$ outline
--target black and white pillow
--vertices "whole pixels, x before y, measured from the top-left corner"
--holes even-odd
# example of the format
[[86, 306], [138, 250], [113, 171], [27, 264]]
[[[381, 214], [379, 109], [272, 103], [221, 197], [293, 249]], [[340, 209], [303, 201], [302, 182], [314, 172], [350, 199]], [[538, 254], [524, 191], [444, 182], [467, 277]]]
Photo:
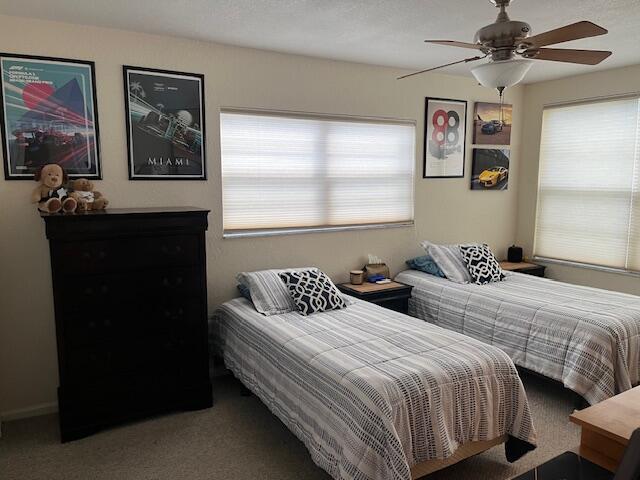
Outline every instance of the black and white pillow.
[[471, 277], [476, 284], [486, 284], [503, 280], [505, 277], [499, 264], [488, 245], [472, 244], [474, 245], [460, 245], [460, 250], [464, 259]]
[[311, 269], [309, 270], [304, 270], [281, 272], [280, 277], [288, 289], [292, 299], [296, 306], [299, 313], [306, 316], [314, 313], [344, 308], [348, 306], [341, 294], [330, 279], [321, 271], [317, 269]]

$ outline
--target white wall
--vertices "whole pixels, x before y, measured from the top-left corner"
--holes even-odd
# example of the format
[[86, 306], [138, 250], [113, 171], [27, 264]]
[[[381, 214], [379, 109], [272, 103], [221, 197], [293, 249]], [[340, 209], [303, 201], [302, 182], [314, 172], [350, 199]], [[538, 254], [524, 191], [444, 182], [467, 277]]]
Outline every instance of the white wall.
[[[337, 281], [346, 281], [349, 269], [361, 267], [369, 251], [387, 260], [394, 274], [403, 268], [403, 260], [421, 253], [418, 242], [426, 237], [435, 241], [486, 241], [504, 256], [506, 247], [515, 240], [518, 156], [521, 135], [522, 87], [510, 89], [506, 100], [514, 104], [511, 170], [513, 175], [507, 192], [470, 191], [472, 101], [497, 101], [496, 93], [476, 85], [472, 79], [432, 74], [396, 82], [397, 70], [365, 65], [316, 59], [122, 31], [0, 16], [0, 44], [4, 52], [93, 60], [96, 64], [97, 94], [104, 179], [96, 187], [110, 198], [112, 207], [192, 205], [211, 209], [207, 239], [209, 309], [236, 295], [234, 277], [237, 271], [286, 266], [317, 264]], [[416, 119], [417, 123], [415, 199], [416, 227], [247, 239], [222, 239], [219, 130], [218, 114], [221, 106], [246, 107]], [[0, 180], [0, 264], [0, 412], [14, 414], [40, 405], [47, 409], [56, 399], [57, 376], [56, 349], [48, 247], [42, 222], [28, 198], [35, 182]], [[201, 73], [205, 74], [208, 169], [208, 182], [133, 182], [128, 180], [122, 80], [122, 64]], [[469, 100], [466, 179], [422, 179], [422, 136], [425, 95]]]
[[[532, 254], [534, 240], [537, 196], [538, 169], [542, 114], [545, 105], [561, 102], [567, 102], [599, 97], [612, 96], [636, 92], [640, 92], [640, 65], [603, 71], [551, 81], [537, 83], [525, 86], [523, 114], [523, 131], [527, 133], [523, 136], [519, 177], [517, 235], [518, 243], [524, 247], [526, 256]], [[554, 264], [549, 264], [546, 275], [566, 282], [586, 285], [636, 294], [640, 294], [640, 279], [636, 276]], [[610, 152], [615, 156], [615, 145]]]

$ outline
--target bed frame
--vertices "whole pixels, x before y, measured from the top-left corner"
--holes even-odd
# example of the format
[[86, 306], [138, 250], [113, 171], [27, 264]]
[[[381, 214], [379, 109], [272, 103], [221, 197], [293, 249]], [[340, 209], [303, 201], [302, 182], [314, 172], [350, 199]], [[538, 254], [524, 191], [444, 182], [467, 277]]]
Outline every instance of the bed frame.
[[470, 442], [462, 445], [449, 457], [445, 459], [438, 459], [430, 460], [417, 464], [411, 468], [411, 478], [415, 480], [424, 476], [445, 468], [466, 459], [483, 452], [493, 447], [506, 442], [508, 436], [504, 435], [491, 440]]

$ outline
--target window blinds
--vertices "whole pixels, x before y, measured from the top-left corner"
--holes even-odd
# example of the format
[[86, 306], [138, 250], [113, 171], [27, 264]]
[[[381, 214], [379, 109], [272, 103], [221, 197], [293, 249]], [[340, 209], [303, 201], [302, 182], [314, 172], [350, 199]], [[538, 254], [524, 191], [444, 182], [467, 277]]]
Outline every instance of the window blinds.
[[549, 108], [544, 110], [541, 136], [537, 218], [535, 236], [535, 255], [626, 270], [640, 271], [640, 102], [638, 98], [625, 98], [591, 103]]
[[415, 124], [406, 123], [255, 112], [223, 111], [220, 116], [223, 195], [224, 234], [287, 229], [404, 223], [413, 221], [413, 203], [415, 152]]

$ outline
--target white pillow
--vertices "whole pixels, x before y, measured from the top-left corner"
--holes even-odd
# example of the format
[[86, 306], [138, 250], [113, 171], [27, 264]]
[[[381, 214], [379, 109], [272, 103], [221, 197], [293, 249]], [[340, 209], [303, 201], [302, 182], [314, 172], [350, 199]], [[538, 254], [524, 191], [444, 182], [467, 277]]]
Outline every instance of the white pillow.
[[427, 241], [422, 241], [421, 245], [425, 250], [428, 255], [430, 255], [448, 280], [462, 284], [470, 283], [472, 279], [459, 247], [459, 245], [437, 245]]

